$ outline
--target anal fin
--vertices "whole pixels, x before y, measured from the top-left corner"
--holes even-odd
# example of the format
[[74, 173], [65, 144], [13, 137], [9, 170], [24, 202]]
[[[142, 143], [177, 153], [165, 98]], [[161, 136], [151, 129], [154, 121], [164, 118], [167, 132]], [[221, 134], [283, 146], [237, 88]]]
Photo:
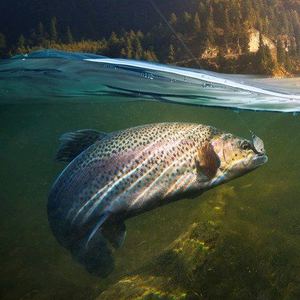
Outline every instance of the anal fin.
[[120, 248], [123, 244], [126, 236], [126, 227], [124, 221], [116, 221], [112, 218], [113, 219], [110, 219], [111, 215], [110, 213], [105, 213], [94, 227], [87, 239], [85, 248], [88, 249], [89, 245], [94, 237], [94, 239], [98, 239], [99, 234], [103, 237], [116, 249]]
[[88, 238], [86, 242], [86, 246], [85, 246], [87, 250], [89, 244], [91, 240], [99, 229], [100, 229], [110, 215], [111, 214], [105, 213], [107, 214], [104, 214], [93, 229]]
[[120, 248], [123, 244], [126, 236], [126, 227], [124, 221], [119, 221], [121, 222], [108, 222], [104, 224], [101, 231], [104, 238], [106, 238], [115, 249], [116, 249]]

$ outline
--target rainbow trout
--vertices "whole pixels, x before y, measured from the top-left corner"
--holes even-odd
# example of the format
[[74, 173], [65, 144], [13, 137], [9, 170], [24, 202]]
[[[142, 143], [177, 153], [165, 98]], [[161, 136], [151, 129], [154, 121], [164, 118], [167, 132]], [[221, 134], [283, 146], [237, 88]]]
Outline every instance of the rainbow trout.
[[88, 272], [96, 276], [105, 277], [115, 268], [110, 245], [115, 248], [121, 247], [125, 238], [126, 230], [124, 220], [163, 205], [185, 198], [195, 198], [207, 190], [250, 172], [267, 161], [262, 140], [255, 136], [253, 142], [219, 130], [213, 127], [199, 124], [183, 123], [162, 123], [140, 126], [107, 134], [94, 130], [83, 130], [64, 134], [61, 139], [61, 144], [56, 155], [56, 160], [70, 162], [55, 181], [51, 189], [48, 201], [48, 216], [51, 229], [60, 244], [71, 251], [73, 258], [85, 267]]

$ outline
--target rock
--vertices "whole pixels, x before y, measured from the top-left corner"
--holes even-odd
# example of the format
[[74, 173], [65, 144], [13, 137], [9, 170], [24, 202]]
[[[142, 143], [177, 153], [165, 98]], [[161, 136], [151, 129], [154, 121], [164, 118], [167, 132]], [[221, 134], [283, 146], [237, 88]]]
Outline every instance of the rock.
[[[249, 30], [249, 52], [255, 53], [258, 51], [259, 47], [260, 32], [257, 30], [253, 28]], [[264, 35], [262, 35], [263, 44], [268, 46], [269, 48], [273, 59], [277, 60], [277, 51], [276, 46], [269, 38]]]
[[189, 286], [208, 259], [212, 256], [219, 237], [218, 226], [213, 222], [208, 222], [204, 223], [195, 223], [191, 225], [187, 232], [176, 240], [156, 258], [152, 261], [110, 287], [95, 300], [109, 300], [113, 299], [124, 300], [140, 300], [145, 299], [150, 300], [160, 299], [169, 300], [186, 299], [190, 292]]

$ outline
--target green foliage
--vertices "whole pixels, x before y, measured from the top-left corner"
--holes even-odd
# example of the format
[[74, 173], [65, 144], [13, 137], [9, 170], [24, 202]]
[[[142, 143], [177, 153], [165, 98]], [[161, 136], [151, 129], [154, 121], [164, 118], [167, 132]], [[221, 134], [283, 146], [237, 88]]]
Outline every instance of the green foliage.
[[[229, 72], [240, 72], [265, 73], [270, 74], [276, 67], [276, 63], [269, 50], [261, 43], [258, 53], [249, 53], [249, 30], [254, 28], [258, 30], [264, 35], [274, 41], [277, 46], [277, 59], [280, 66], [292, 71], [298, 63], [300, 69], [300, 1], [288, 0], [242, 0], [186, 0], [185, 12], [180, 12], [176, 6], [176, 0], [167, 13], [172, 30], [163, 22], [149, 27], [147, 31], [121, 30], [111, 33], [107, 40], [100, 34], [96, 40], [91, 41], [88, 33], [80, 37], [76, 31], [71, 30], [69, 23], [59, 28], [64, 20], [58, 20], [54, 17], [46, 22], [47, 26], [40, 22], [30, 32], [22, 34], [14, 44], [7, 47], [5, 37], [0, 34], [0, 55], [3, 57], [8, 54], [12, 55], [44, 48], [53, 48], [70, 51], [82, 51], [101, 54], [113, 57], [122, 57], [132, 59], [140, 59], [165, 63], [174, 63], [185, 66], [191, 66], [191, 60], [197, 66], [189, 54], [189, 50], [196, 59], [200, 60], [203, 53], [208, 47], [212, 47], [219, 52], [219, 56], [200, 63], [211, 69]], [[275, 42], [283, 40], [287, 41], [286, 45]]]

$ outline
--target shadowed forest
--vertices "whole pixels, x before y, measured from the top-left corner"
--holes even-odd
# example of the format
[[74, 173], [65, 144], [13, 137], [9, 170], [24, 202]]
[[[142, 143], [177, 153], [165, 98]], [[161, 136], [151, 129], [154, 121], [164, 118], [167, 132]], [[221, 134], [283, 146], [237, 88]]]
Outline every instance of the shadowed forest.
[[[300, 0], [205, 0], [173, 1], [165, 0], [157, 4], [157, 9], [161, 12], [162, 17], [149, 1], [101, 1], [90, 6], [87, 4], [83, 7], [75, 0], [57, 6], [59, 1], [53, 1], [46, 10], [42, 3], [34, 1], [14, 1], [9, 3], [16, 2], [16, 10], [14, 15], [20, 22], [26, 13], [33, 16], [26, 26], [15, 26], [12, 32], [8, 20], [0, 20], [0, 57], [5, 58], [45, 48], [76, 52], [88, 52], [113, 57], [144, 60], [230, 73], [265, 74], [281, 76], [287, 76], [300, 73]], [[4, 1], [0, 6], [4, 9], [8, 2]]]

